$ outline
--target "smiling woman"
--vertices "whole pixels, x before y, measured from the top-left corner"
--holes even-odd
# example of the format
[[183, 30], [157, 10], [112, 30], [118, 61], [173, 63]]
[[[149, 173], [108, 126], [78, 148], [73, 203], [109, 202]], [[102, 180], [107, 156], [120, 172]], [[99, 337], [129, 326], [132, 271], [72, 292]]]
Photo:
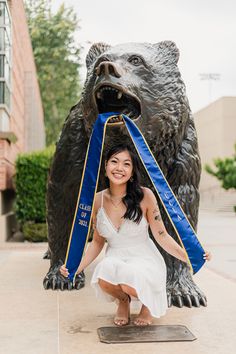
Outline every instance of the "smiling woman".
[[[141, 209], [139, 205], [143, 197], [143, 191], [140, 185], [140, 165], [139, 161], [137, 157], [130, 148], [129, 145], [123, 144], [113, 146], [107, 153], [105, 166], [106, 172], [106, 181], [110, 195], [111, 195], [111, 200], [116, 196], [112, 196], [115, 187], [116, 194], [120, 195], [125, 194], [122, 198], [123, 203], [126, 211], [123, 215], [124, 219], [127, 218], [132, 219], [136, 222], [140, 221], [141, 213], [142, 215]], [[116, 218], [117, 213], [113, 216]]]
[[[130, 320], [130, 299], [142, 302], [141, 311], [134, 321], [136, 326], [145, 326], [151, 324], [153, 316], [158, 318], [164, 314], [168, 308], [166, 290], [166, 267], [163, 257], [150, 238], [148, 228], [150, 228], [155, 239], [163, 249], [182, 261], [187, 262], [186, 253], [166, 231], [155, 196], [151, 190], [140, 185], [139, 160], [129, 145], [125, 144], [120, 144], [112, 147], [106, 155], [105, 168], [108, 188], [96, 194], [93, 215], [93, 225], [94, 233], [93, 238], [77, 271], [78, 275], [84, 269], [99, 255], [107, 239], [107, 246], [104, 259], [97, 264], [92, 277], [91, 284], [95, 289], [97, 297], [110, 301], [116, 301], [118, 305], [114, 321], [117, 326], [123, 326], [128, 324]], [[64, 276], [68, 277], [68, 271], [64, 265], [59, 269]]]

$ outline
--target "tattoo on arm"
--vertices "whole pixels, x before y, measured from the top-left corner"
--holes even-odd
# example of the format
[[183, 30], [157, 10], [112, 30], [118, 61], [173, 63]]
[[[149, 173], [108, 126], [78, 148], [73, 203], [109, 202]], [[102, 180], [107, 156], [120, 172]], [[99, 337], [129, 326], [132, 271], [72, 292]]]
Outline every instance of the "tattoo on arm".
[[160, 236], [165, 234], [166, 233], [162, 230], [160, 231], [158, 231], [158, 232]]
[[159, 214], [155, 216], [155, 220], [160, 221], [162, 220], [161, 215]]
[[162, 220], [159, 208], [158, 209], [158, 205], [153, 211], [153, 214], [158, 214], [154, 216], [154, 219], [157, 221], [161, 221]]

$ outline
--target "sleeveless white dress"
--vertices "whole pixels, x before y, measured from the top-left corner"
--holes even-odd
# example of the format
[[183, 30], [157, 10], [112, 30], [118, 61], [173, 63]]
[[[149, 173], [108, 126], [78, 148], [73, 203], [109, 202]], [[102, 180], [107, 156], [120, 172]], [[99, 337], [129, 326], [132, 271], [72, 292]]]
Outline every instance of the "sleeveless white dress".
[[135, 289], [141, 303], [148, 307], [152, 315], [158, 318], [164, 314], [168, 308], [166, 290], [166, 266], [163, 257], [150, 238], [148, 232], [148, 223], [144, 215], [139, 224], [125, 218], [118, 231], [109, 218], [103, 206], [103, 191], [101, 206], [98, 210], [97, 215], [97, 229], [99, 234], [107, 239], [107, 246], [105, 256], [102, 261], [98, 263], [94, 271], [91, 281], [91, 285], [95, 289], [97, 297], [108, 301], [113, 301], [116, 299], [102, 290], [98, 283], [99, 278], [115, 285], [120, 284], [124, 284], [130, 286]]

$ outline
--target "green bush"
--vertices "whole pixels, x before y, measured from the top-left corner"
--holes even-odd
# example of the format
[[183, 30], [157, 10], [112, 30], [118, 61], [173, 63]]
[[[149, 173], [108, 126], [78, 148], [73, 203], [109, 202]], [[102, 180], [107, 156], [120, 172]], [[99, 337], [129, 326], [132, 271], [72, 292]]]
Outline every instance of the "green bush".
[[205, 165], [205, 170], [210, 174], [214, 176], [219, 180], [220, 180], [223, 188], [227, 190], [231, 188], [236, 189], [236, 143], [235, 145], [235, 153], [232, 157], [228, 157], [224, 159], [214, 159], [215, 169], [212, 169], [209, 165]]
[[[205, 170], [210, 174], [216, 177], [221, 183], [222, 188], [226, 189], [227, 190], [233, 188], [231, 189], [236, 189], [236, 145], [235, 143], [234, 150], [235, 148], [235, 153], [232, 157], [228, 157], [224, 159], [219, 159], [221, 158], [215, 159], [213, 160], [215, 167], [213, 170], [207, 163], [205, 166]], [[236, 213], [236, 206], [234, 206], [234, 210]]]
[[[54, 151], [54, 147], [52, 146], [44, 150], [30, 153], [21, 154], [17, 157], [16, 164], [16, 173], [14, 179], [16, 190], [16, 195], [15, 210], [17, 218], [24, 231], [23, 232], [26, 238], [30, 240], [30, 231], [32, 235], [31, 240], [33, 241], [45, 239], [47, 234], [46, 231], [46, 190], [48, 174]], [[35, 235], [38, 231], [38, 236]]]
[[27, 240], [31, 242], [46, 242], [47, 240], [47, 227], [46, 223], [41, 223], [25, 222], [23, 225], [22, 229], [24, 236], [25, 240]]

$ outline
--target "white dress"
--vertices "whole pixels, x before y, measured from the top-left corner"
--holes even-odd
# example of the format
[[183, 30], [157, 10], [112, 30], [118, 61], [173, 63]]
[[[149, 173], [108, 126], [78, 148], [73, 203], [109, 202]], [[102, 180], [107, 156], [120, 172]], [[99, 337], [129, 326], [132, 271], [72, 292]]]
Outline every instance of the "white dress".
[[97, 215], [97, 229], [100, 235], [107, 239], [107, 246], [105, 256], [102, 261], [98, 263], [95, 269], [91, 280], [91, 284], [95, 289], [97, 297], [109, 301], [113, 301], [116, 299], [102, 290], [98, 283], [99, 278], [115, 285], [120, 284], [124, 284], [130, 286], [135, 289], [141, 303], [147, 306], [153, 316], [158, 318], [165, 314], [168, 307], [167, 303], [166, 286], [166, 266], [162, 256], [150, 238], [148, 232], [148, 223], [144, 215], [139, 224], [131, 220], [125, 219], [118, 231], [109, 218], [103, 206], [103, 191], [101, 206], [98, 210]]

